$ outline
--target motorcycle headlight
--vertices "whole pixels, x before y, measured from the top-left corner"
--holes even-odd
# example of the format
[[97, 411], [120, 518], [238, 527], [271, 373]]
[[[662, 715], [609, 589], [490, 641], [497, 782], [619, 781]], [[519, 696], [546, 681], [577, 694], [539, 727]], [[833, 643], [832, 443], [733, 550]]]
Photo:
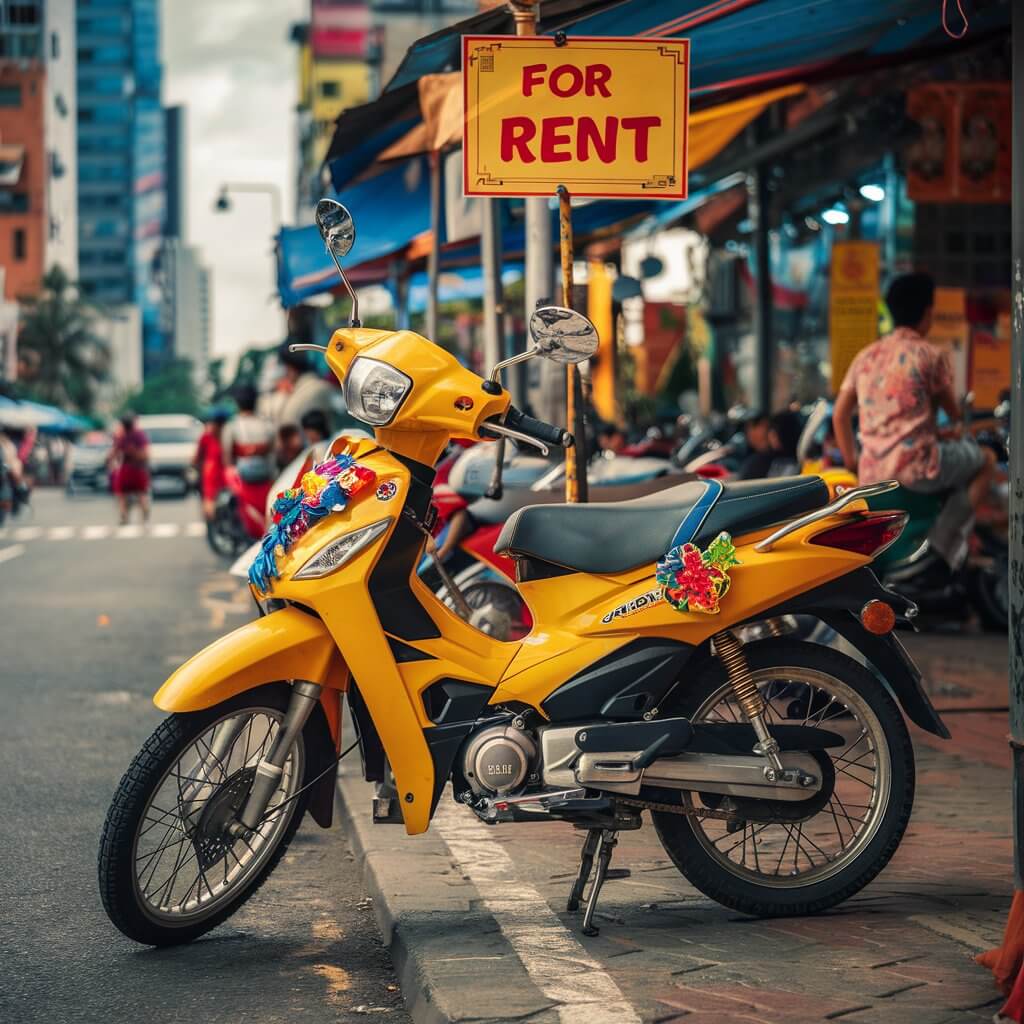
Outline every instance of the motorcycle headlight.
[[344, 388], [344, 396], [349, 413], [354, 417], [374, 426], [383, 426], [391, 422], [412, 386], [412, 380], [394, 367], [384, 362], [366, 357], [358, 357], [352, 363], [346, 376]]
[[392, 522], [392, 518], [388, 517], [369, 526], [347, 534], [329, 543], [308, 561], [291, 577], [296, 580], [321, 578], [332, 573], [341, 567], [383, 533]]

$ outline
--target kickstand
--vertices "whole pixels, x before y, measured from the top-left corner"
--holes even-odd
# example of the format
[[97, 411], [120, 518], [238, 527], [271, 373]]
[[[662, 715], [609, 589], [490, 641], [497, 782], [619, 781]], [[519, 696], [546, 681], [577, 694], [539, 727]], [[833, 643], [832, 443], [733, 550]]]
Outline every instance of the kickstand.
[[[582, 928], [582, 932], [585, 936], [592, 937], [599, 934], [599, 929], [592, 924], [600, 892], [607, 877], [609, 866], [614, 848], [617, 844], [617, 832], [610, 830], [604, 830], [599, 833], [599, 846], [597, 854], [597, 869], [587, 902]], [[591, 840], [588, 835], [588, 845]]]
[[567, 912], [574, 912], [578, 910], [592, 868], [594, 857], [600, 845], [601, 829], [594, 828], [589, 830], [582, 848], [580, 865], [578, 875], [573, 884], [567, 903]]

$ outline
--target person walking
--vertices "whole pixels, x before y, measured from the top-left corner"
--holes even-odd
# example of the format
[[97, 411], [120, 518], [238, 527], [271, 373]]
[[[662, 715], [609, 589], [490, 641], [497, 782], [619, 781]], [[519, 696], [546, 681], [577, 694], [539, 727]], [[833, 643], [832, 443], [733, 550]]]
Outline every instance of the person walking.
[[115, 431], [112, 448], [108, 458], [112, 471], [112, 488], [117, 501], [120, 525], [128, 524], [131, 504], [136, 500], [140, 506], [143, 522], [147, 522], [150, 514], [150, 483], [148, 450], [149, 440], [145, 432], [138, 427], [135, 412], [126, 411], [120, 416], [119, 426]]
[[222, 456], [225, 467], [233, 467], [237, 473], [240, 496], [245, 503], [262, 512], [274, 476], [273, 463], [275, 435], [273, 426], [256, 413], [257, 391], [250, 385], [241, 385], [234, 394], [239, 413], [223, 428], [221, 438]]
[[[862, 484], [894, 479], [909, 490], [927, 494], [950, 492], [931, 534], [932, 544], [951, 568], [958, 569], [967, 555], [967, 542], [975, 513], [988, 492], [994, 469], [994, 452], [982, 448], [957, 425], [960, 417], [949, 360], [945, 352], [926, 338], [932, 322], [935, 283], [927, 273], [913, 273], [894, 278], [885, 297], [895, 327], [891, 333], [863, 349], [851, 363], [836, 400], [833, 415], [834, 432], [846, 466], [857, 473]], [[853, 414], [859, 413], [861, 451], [858, 459], [853, 429]], [[941, 431], [936, 420], [941, 409], [952, 425]]]
[[199, 474], [199, 486], [204, 519], [209, 523], [213, 519], [217, 497], [225, 485], [224, 464], [221, 436], [229, 415], [225, 409], [215, 408], [208, 414], [203, 432], [198, 441], [193, 463]]

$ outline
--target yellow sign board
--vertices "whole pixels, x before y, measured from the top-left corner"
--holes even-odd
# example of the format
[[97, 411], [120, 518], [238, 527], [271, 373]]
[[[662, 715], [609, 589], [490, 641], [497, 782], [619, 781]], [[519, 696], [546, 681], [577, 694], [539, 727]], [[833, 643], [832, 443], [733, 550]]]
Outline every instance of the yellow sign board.
[[937, 287], [935, 291], [932, 324], [928, 332], [928, 340], [945, 347], [948, 352], [953, 373], [954, 394], [961, 395], [967, 391], [968, 358], [970, 330], [966, 314], [966, 290], [961, 288]]
[[829, 322], [833, 392], [838, 393], [847, 370], [858, 352], [878, 337], [879, 248], [877, 243], [858, 241], [838, 241], [833, 244], [830, 285]]
[[574, 196], [625, 198], [687, 198], [689, 40], [679, 39], [647, 39], [604, 37], [571, 37], [560, 46], [550, 37], [463, 36], [463, 79], [465, 102], [464, 155], [464, 190], [467, 195], [552, 195], [561, 184]]
[[971, 341], [971, 389], [974, 394], [974, 406], [978, 409], [991, 410], [1001, 401], [1003, 394], [1010, 389], [1011, 357], [1011, 330], [1009, 314], [999, 314], [995, 332], [974, 330]]

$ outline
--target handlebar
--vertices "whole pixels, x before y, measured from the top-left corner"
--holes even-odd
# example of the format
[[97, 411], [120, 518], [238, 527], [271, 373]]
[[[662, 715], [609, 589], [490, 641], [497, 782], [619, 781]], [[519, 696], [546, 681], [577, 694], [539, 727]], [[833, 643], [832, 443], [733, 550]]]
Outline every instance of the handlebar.
[[504, 424], [510, 428], [544, 443], [564, 448], [568, 448], [574, 446], [574, 437], [570, 432], [560, 427], [527, 415], [514, 407], [510, 406], [505, 417]]

